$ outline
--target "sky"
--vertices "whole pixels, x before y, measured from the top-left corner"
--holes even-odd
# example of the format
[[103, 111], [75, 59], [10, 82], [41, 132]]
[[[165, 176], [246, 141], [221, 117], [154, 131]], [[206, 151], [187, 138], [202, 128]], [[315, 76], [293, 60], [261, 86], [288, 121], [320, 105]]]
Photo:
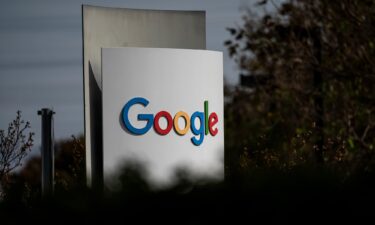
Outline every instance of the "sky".
[[236, 84], [238, 80], [238, 72], [234, 63], [229, 57], [223, 44], [230, 36], [226, 29], [228, 27], [234, 27], [241, 24], [241, 16], [245, 7], [253, 7], [257, 0], [130, 0], [90, 1], [64, 0], [59, 1], [51, 0], [0, 0], [0, 129], [7, 129], [8, 123], [16, 117], [17, 110], [21, 110], [23, 119], [31, 122], [31, 131], [35, 132], [34, 152], [39, 150], [41, 136], [40, 136], [41, 121], [36, 111], [46, 107], [51, 108], [56, 112], [54, 119], [54, 131], [56, 139], [70, 138], [70, 136], [84, 134], [83, 94], [82, 55], [81, 4], [87, 4], [101, 6], [146, 9], [185, 10], [206, 10], [207, 49], [224, 52], [224, 68], [225, 80], [231, 84]]

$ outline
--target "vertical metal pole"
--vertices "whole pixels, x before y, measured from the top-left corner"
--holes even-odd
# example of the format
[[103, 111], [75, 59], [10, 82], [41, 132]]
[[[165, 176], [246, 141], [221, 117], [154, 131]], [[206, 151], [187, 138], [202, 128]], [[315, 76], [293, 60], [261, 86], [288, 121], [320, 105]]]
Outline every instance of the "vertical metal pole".
[[41, 150], [42, 162], [42, 193], [43, 197], [50, 196], [53, 194], [54, 190], [54, 151], [53, 142], [54, 144], [53, 135], [53, 116], [54, 112], [50, 109], [44, 108], [38, 111], [38, 115], [41, 115], [42, 119], [42, 146]]

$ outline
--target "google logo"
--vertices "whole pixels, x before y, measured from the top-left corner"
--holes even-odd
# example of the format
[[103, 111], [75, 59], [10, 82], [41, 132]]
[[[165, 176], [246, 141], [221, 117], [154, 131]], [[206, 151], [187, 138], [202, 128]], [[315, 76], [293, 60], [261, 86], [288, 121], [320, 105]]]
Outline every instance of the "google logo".
[[[180, 111], [175, 114], [173, 118], [169, 112], [165, 111], [160, 111], [155, 114], [138, 114], [137, 119], [141, 121], [146, 121], [146, 125], [141, 128], [137, 128], [133, 126], [129, 120], [129, 111], [132, 106], [139, 104], [145, 107], [150, 103], [147, 99], [140, 97], [135, 97], [128, 101], [123, 108], [122, 113], [122, 121], [127, 129], [131, 134], [138, 135], [142, 135], [148, 132], [151, 128], [153, 126], [156, 133], [163, 136], [169, 134], [172, 129], [179, 135], [183, 136], [190, 130], [194, 135], [191, 139], [192, 143], [197, 146], [201, 145], [204, 139], [205, 135], [212, 134], [210, 135], [214, 136], [218, 133], [218, 129], [214, 126], [218, 123], [218, 118], [217, 113], [213, 112], [209, 114], [208, 109], [209, 104], [207, 100], [204, 103], [204, 112], [195, 111], [190, 117], [185, 111]], [[166, 119], [167, 123], [166, 128], [160, 127], [160, 120], [162, 117]], [[179, 126], [179, 121], [181, 117], [185, 121], [183, 128]], [[196, 126], [195, 120], [199, 120], [199, 126]]]

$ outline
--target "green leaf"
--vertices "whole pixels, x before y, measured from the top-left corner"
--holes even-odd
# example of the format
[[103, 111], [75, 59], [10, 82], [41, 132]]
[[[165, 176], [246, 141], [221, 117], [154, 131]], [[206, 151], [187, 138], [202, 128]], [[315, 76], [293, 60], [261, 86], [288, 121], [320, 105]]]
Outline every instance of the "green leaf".
[[351, 136], [348, 140], [349, 147], [352, 149], [354, 149], [355, 145], [354, 147], [354, 142], [352, 137]]

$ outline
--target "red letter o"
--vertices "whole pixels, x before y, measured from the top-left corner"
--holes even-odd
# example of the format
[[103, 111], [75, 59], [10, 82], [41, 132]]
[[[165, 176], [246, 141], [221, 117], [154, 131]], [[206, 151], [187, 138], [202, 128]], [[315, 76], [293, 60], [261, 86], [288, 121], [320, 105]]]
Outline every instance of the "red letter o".
[[[161, 135], [165, 135], [169, 133], [172, 128], [173, 122], [171, 115], [167, 112], [165, 111], [161, 111], [157, 113], [154, 118], [154, 128], [157, 133]], [[167, 127], [164, 129], [161, 128], [159, 124], [159, 119], [162, 117], [166, 118], [167, 122]]]

